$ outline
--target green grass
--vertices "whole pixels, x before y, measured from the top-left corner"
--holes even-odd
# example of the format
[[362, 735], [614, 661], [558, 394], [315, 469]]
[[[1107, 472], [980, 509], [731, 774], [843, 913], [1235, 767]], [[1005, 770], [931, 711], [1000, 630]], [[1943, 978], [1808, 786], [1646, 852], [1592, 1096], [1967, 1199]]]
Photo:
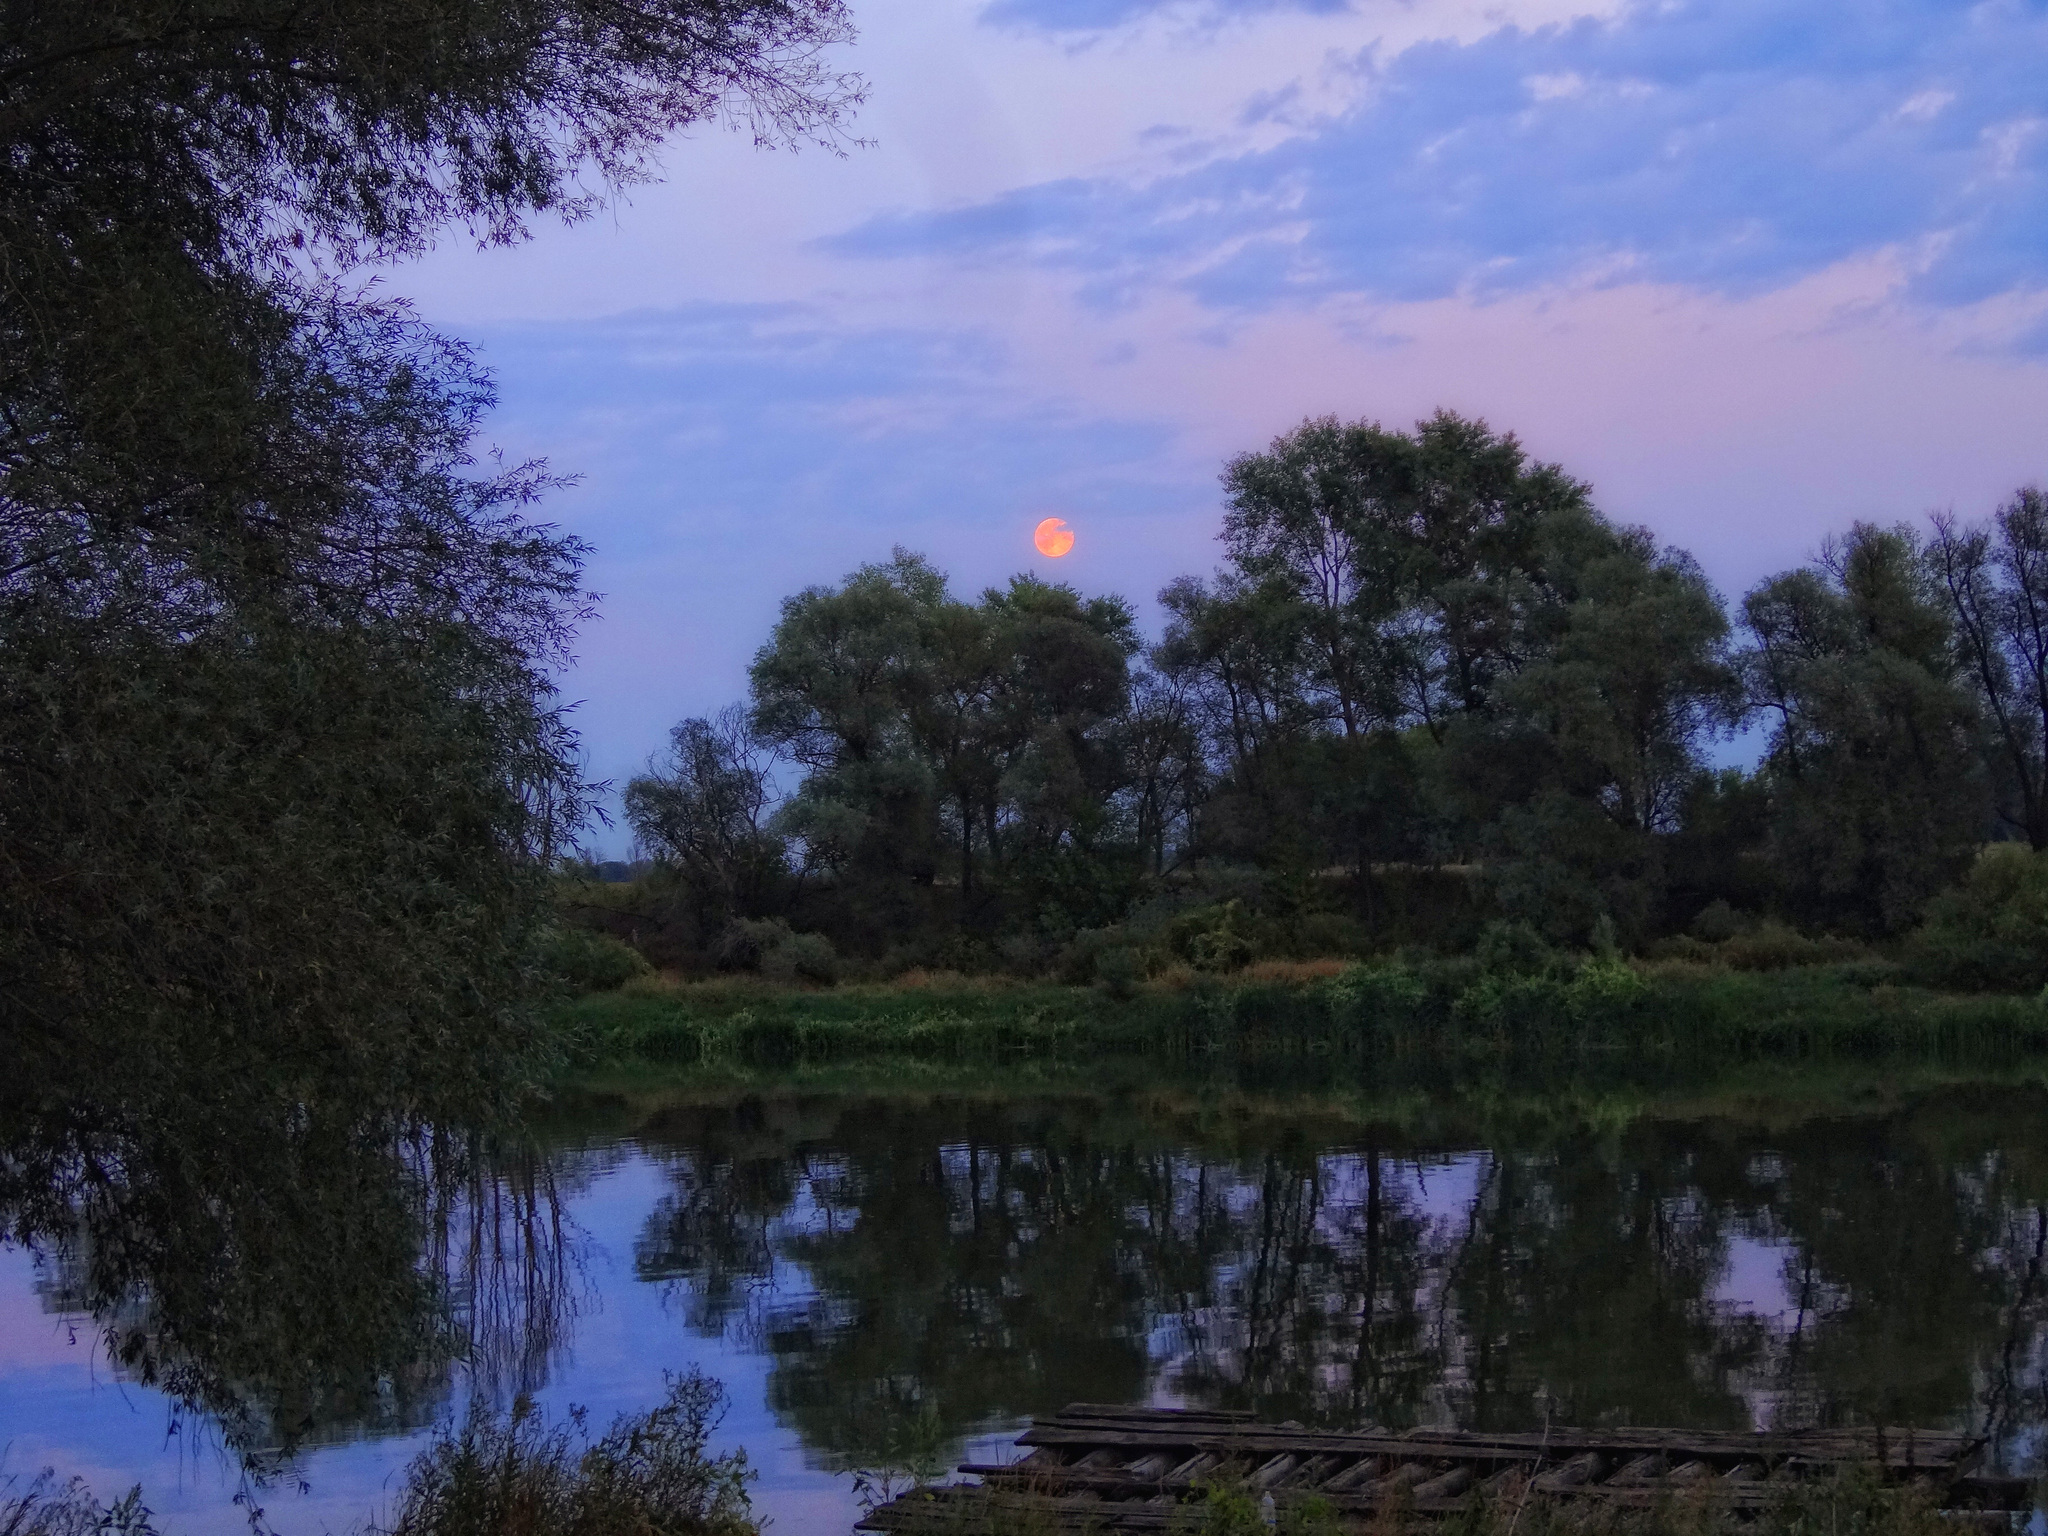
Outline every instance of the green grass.
[[555, 1019], [578, 1081], [614, 1081], [647, 1073], [728, 1084], [849, 1085], [877, 1070], [898, 1083], [924, 1076], [935, 1085], [998, 1074], [1009, 1088], [1145, 1075], [1266, 1077], [1298, 1087], [1322, 1081], [1435, 1084], [1512, 1077], [1586, 1084], [1679, 1084], [1744, 1063], [1834, 1063], [1896, 1059], [1990, 1067], [2048, 1056], [2048, 1008], [2034, 998], [1940, 993], [1896, 983], [1895, 972], [1865, 962], [1751, 973], [1683, 962], [1586, 962], [1526, 977], [1485, 973], [1466, 962], [1295, 969], [1296, 974], [1179, 978], [1122, 996], [1091, 988], [939, 978], [918, 985], [799, 990], [744, 983], [677, 984], [650, 979], [562, 1004]]

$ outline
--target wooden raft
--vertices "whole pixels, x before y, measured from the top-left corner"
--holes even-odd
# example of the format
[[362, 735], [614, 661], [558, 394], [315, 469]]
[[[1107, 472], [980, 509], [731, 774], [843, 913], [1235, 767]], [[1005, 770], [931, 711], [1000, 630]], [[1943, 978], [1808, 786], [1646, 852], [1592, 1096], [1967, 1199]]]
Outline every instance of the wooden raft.
[[992, 1528], [1111, 1533], [1185, 1529], [1188, 1502], [1219, 1475], [1238, 1477], [1255, 1494], [1271, 1493], [1279, 1505], [1312, 1493], [1361, 1523], [1394, 1501], [1423, 1516], [1461, 1509], [1474, 1489], [1645, 1507], [1686, 1494], [1740, 1509], [1761, 1509], [1780, 1497], [1788, 1482], [1856, 1466], [1880, 1466], [1888, 1482], [1923, 1485], [1944, 1509], [1992, 1512], [2032, 1508], [2032, 1481], [1977, 1473], [1983, 1439], [1950, 1431], [1848, 1430], [1753, 1434], [1647, 1429], [1553, 1429], [1537, 1435], [1436, 1430], [1331, 1432], [1255, 1422], [1249, 1413], [1075, 1404], [1033, 1424], [1017, 1441], [1031, 1452], [1016, 1463], [961, 1465], [982, 1482], [914, 1490], [871, 1512], [859, 1528], [879, 1532]]

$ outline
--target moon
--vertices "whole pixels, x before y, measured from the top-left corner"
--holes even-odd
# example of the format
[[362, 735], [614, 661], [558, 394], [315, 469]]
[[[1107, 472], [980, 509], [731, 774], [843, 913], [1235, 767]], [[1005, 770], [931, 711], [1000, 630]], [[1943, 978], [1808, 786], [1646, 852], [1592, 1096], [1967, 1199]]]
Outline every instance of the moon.
[[1034, 546], [1043, 555], [1056, 558], [1066, 555], [1074, 546], [1076, 536], [1061, 517], [1047, 517], [1037, 524], [1033, 536]]

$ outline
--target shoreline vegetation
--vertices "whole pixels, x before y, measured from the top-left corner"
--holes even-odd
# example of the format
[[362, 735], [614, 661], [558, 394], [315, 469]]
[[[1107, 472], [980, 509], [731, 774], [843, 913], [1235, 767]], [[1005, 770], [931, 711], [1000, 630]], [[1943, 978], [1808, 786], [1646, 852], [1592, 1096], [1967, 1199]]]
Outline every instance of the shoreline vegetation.
[[1871, 1061], [1898, 1058], [1981, 1067], [2048, 1058], [2048, 1006], [2036, 997], [1946, 992], [1914, 983], [1899, 964], [1874, 959], [1749, 972], [1690, 960], [1556, 959], [1531, 972], [1491, 969], [1470, 959], [1268, 962], [1225, 976], [1175, 970], [1155, 979], [1086, 985], [914, 971], [887, 982], [815, 988], [742, 977], [697, 982], [650, 974], [558, 1004], [552, 1019], [573, 1082], [630, 1080], [635, 1074], [783, 1083], [798, 1075], [846, 1068], [951, 1069], [971, 1079], [999, 1070], [1018, 1087], [1061, 1071], [1123, 1061], [1193, 1072], [1266, 1067], [1355, 1080], [1446, 1082], [1497, 1068], [1553, 1067], [1580, 1081], [1697, 1080], [1738, 1063]]
[[[760, 1536], [768, 1524], [754, 1515], [749, 1489], [757, 1476], [743, 1450], [714, 1453], [711, 1442], [726, 1400], [720, 1384], [696, 1372], [670, 1380], [665, 1400], [641, 1415], [621, 1416], [596, 1440], [580, 1410], [554, 1420], [523, 1399], [504, 1414], [479, 1405], [461, 1425], [450, 1424], [408, 1465], [389, 1526], [367, 1525], [369, 1536], [617, 1536]], [[1178, 1510], [1170, 1530], [1185, 1536], [1338, 1536], [1370, 1530], [1377, 1536], [1516, 1536], [1807, 1536], [1819, 1532], [1857, 1531], [1867, 1536], [1936, 1536], [1959, 1529], [2010, 1529], [2010, 1516], [1944, 1512], [1924, 1486], [1888, 1484], [1875, 1468], [1856, 1466], [1788, 1485], [1775, 1503], [1742, 1510], [1717, 1501], [1703, 1487], [1650, 1507], [1628, 1508], [1539, 1494], [1518, 1483], [1488, 1493], [1475, 1489], [1453, 1515], [1422, 1515], [1396, 1502], [1366, 1520], [1339, 1515], [1324, 1498], [1259, 1498], [1242, 1465], [1225, 1465]], [[920, 1468], [863, 1469], [854, 1476], [862, 1507], [871, 1512], [897, 1494], [913, 1495], [912, 1528], [936, 1536], [1055, 1536], [1078, 1528], [1049, 1507], [945, 1497], [945, 1485]], [[7, 1536], [166, 1536], [136, 1488], [106, 1507], [80, 1478], [62, 1484], [47, 1470], [33, 1480], [0, 1482], [0, 1532]]]

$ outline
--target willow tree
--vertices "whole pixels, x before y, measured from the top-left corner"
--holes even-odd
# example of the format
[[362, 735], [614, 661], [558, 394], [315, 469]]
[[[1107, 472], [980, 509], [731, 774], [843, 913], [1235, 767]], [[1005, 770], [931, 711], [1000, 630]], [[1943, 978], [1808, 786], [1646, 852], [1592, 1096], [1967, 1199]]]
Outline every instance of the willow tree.
[[[577, 542], [532, 519], [545, 466], [492, 467], [474, 442], [492, 387], [468, 354], [362, 283], [364, 264], [418, 252], [451, 227], [485, 242], [515, 242], [536, 211], [575, 219], [609, 191], [650, 175], [654, 149], [677, 128], [725, 116], [766, 142], [835, 141], [858, 84], [828, 70], [822, 50], [848, 33], [839, 0], [9, 0], [0, 7], [0, 916], [0, 1226], [44, 1236], [97, 1209], [100, 1259], [168, 1251], [157, 1225], [228, 1201], [196, 1154], [229, 1127], [283, 1159], [320, 1136], [376, 1138], [423, 1111], [501, 1107], [532, 1070], [530, 935], [545, 916], [545, 870], [586, 807], [574, 741], [550, 681], [587, 606]], [[137, 1139], [181, 1137], [196, 1149], [135, 1155]]]

